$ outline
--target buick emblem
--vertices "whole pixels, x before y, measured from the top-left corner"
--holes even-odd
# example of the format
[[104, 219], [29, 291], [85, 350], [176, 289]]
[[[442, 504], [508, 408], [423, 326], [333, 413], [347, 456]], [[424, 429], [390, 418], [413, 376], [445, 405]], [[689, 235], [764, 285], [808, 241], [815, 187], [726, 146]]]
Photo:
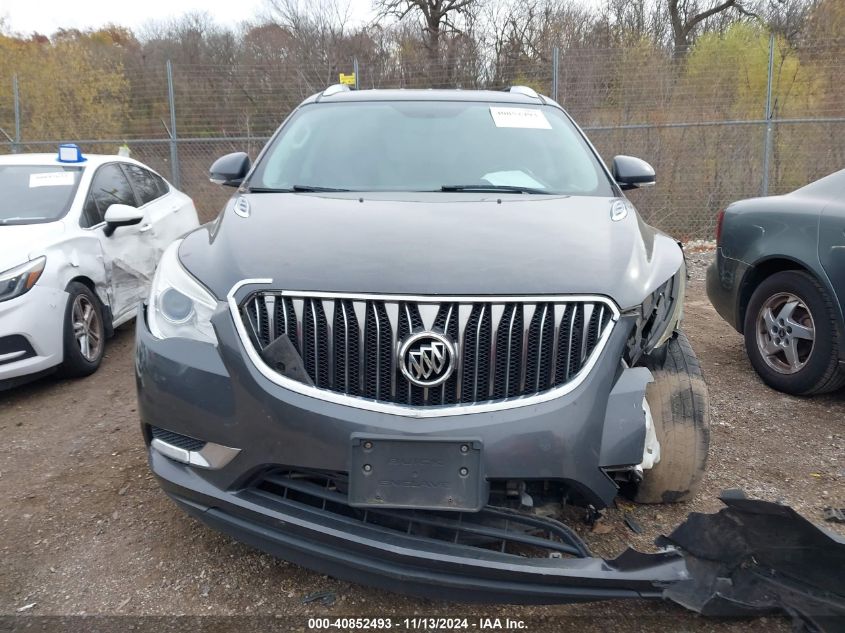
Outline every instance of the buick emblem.
[[453, 372], [456, 359], [454, 343], [447, 337], [440, 333], [429, 331], [424, 331], [412, 334], [402, 342], [399, 351], [399, 363], [402, 373], [412, 384], [422, 387], [435, 387], [446, 381]]

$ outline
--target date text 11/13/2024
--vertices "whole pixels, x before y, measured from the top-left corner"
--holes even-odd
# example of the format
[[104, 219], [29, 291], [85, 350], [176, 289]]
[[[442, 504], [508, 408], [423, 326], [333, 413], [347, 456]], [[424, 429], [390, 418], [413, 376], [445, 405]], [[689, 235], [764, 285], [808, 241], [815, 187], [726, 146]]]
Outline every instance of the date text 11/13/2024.
[[392, 629], [409, 631], [414, 630], [436, 631], [459, 630], [527, 630], [527, 625], [524, 620], [507, 618], [491, 617], [457, 618], [441, 617], [372, 618], [360, 617], [342, 617], [338, 618], [308, 618], [308, 630], [388, 630]]

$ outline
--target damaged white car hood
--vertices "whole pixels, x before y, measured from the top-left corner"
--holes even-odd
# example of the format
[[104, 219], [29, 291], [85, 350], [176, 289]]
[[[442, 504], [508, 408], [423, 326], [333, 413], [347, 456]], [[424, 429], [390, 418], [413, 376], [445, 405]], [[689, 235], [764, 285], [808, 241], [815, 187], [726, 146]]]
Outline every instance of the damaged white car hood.
[[0, 226], [0, 272], [13, 268], [43, 254], [45, 250], [57, 240], [61, 238], [65, 231], [63, 222], [56, 222], [20, 225]]

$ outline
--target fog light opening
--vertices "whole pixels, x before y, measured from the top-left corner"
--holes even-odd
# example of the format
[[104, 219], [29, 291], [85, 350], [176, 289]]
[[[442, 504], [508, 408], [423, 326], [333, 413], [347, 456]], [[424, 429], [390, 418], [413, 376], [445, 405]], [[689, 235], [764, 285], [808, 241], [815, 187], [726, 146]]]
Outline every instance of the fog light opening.
[[211, 442], [204, 441], [155, 427], [151, 427], [152, 439], [150, 446], [154, 450], [168, 458], [181, 463], [195, 467], [214, 470], [222, 468], [231, 462], [242, 449], [234, 448]]

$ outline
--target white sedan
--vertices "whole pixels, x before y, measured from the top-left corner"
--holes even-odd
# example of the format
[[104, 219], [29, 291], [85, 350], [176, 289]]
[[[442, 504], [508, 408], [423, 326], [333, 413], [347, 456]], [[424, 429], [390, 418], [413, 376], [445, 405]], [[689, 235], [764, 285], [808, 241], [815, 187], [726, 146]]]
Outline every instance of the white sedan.
[[57, 154], [0, 155], [0, 390], [57, 369], [66, 376], [86, 376], [97, 370], [104, 354], [105, 340], [117, 326], [133, 318], [148, 291], [157, 262], [165, 247], [198, 225], [197, 212], [191, 199], [145, 165], [124, 156], [82, 155], [76, 146], [64, 145]]

